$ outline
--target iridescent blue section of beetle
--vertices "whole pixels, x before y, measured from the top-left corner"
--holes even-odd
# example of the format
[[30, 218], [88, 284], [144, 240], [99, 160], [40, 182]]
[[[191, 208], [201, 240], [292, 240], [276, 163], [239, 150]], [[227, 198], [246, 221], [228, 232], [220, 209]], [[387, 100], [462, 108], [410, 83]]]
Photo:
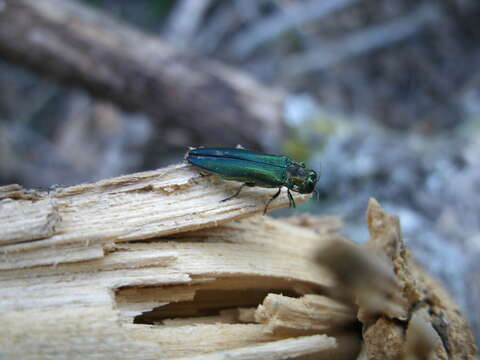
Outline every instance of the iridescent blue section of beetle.
[[233, 196], [223, 200], [224, 201], [236, 197], [244, 186], [256, 186], [270, 188], [278, 188], [278, 190], [267, 203], [264, 212], [265, 214], [269, 205], [280, 193], [282, 187], [286, 187], [291, 207], [295, 207], [295, 202], [289, 190], [304, 194], [313, 193], [318, 179], [316, 172], [306, 168], [302, 162], [298, 162], [286, 156], [267, 154], [251, 151], [239, 148], [194, 148], [189, 150], [185, 156], [186, 161], [209, 172], [217, 174], [227, 180], [233, 180], [243, 182], [243, 184]]

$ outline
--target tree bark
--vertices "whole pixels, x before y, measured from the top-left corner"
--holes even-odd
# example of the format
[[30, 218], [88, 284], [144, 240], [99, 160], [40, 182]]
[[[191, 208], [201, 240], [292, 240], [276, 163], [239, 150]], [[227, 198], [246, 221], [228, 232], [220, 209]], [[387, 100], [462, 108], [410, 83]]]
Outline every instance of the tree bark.
[[279, 140], [282, 133], [282, 105], [284, 96], [282, 92], [261, 85], [251, 78], [220, 63], [208, 60], [177, 50], [163, 41], [135, 30], [100, 12], [71, 1], [61, 0], [1, 0], [0, 5], [0, 57], [27, 66], [35, 71], [63, 82], [84, 88], [96, 96], [106, 98], [129, 109], [140, 110], [160, 121], [174, 117], [181, 126], [191, 129], [202, 137], [201, 141], [226, 145], [242, 144], [254, 148], [267, 148]]

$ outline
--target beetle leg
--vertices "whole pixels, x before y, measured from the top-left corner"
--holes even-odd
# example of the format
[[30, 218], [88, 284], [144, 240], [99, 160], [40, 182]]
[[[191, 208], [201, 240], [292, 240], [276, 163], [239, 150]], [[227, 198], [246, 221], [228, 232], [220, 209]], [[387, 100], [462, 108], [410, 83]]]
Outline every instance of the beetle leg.
[[246, 186], [251, 187], [255, 186], [255, 183], [245, 183], [241, 185], [235, 194], [220, 201], [220, 202], [224, 202], [236, 197], [237, 196], [239, 195], [242, 189], [242, 188]]
[[268, 207], [272, 201], [278, 197], [281, 191], [281, 187], [279, 187], [277, 192], [271, 197], [273, 198], [270, 198], [266, 205], [264, 209], [263, 215], [265, 215], [268, 209]]
[[290, 204], [289, 203], [289, 207], [297, 208], [296, 207], [296, 205], [292, 195], [289, 189], [287, 189], [287, 192]]

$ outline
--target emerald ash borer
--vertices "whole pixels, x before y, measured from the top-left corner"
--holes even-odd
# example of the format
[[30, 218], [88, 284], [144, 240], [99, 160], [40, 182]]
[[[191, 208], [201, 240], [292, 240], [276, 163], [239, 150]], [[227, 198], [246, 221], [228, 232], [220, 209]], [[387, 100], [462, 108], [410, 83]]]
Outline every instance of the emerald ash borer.
[[290, 190], [304, 194], [313, 193], [317, 182], [317, 175], [315, 171], [306, 168], [304, 163], [296, 161], [287, 156], [273, 155], [250, 151], [242, 148], [191, 148], [185, 155], [186, 161], [209, 172], [217, 174], [222, 178], [226, 180], [235, 180], [243, 183], [236, 192], [236, 193], [221, 201], [226, 201], [238, 196], [244, 186], [256, 186], [268, 188], [274, 188], [278, 187], [278, 191], [269, 200], [266, 204], [264, 211], [265, 214], [271, 202], [278, 197], [283, 186], [287, 188], [287, 192], [291, 208], [296, 206]]

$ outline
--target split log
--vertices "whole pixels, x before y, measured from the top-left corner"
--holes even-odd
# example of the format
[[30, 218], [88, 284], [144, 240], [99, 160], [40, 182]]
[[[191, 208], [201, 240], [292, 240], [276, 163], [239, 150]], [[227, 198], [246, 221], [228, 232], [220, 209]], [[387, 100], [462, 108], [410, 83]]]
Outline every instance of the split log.
[[[0, 226], [5, 232], [0, 238], [1, 254], [9, 254], [1, 260], [3, 269], [55, 264], [81, 260], [80, 256], [73, 256], [78, 252], [86, 253], [88, 248], [89, 259], [103, 258], [105, 252], [116, 243], [129, 241], [149, 239], [213, 226], [262, 212], [266, 202], [276, 190], [259, 188], [250, 188], [243, 190], [241, 196], [226, 202], [219, 202], [238, 190], [238, 183], [221, 181], [217, 177], [204, 175], [186, 164], [180, 164], [154, 171], [144, 172], [66, 188], [57, 188], [51, 192], [26, 191], [17, 186], [0, 187], [0, 200], [3, 196]], [[274, 209], [288, 204], [288, 199], [285, 192], [268, 207]], [[39, 257], [30, 252], [54, 247], [57, 251]], [[305, 201], [309, 196], [296, 194], [295, 199], [299, 202]], [[36, 217], [29, 215], [37, 206]], [[69, 253], [62, 258], [64, 249]], [[24, 221], [23, 226], [15, 221]]]
[[63, 0], [1, 0], [0, 5], [0, 57], [27, 66], [35, 71], [63, 82], [84, 88], [96, 96], [108, 99], [129, 109], [139, 110], [162, 122], [173, 116], [181, 126], [192, 130], [214, 144], [234, 145], [239, 143], [252, 148], [267, 148], [280, 139], [283, 130], [282, 117], [284, 94], [280, 91], [263, 86], [246, 75], [217, 62], [207, 60], [178, 50], [155, 37], [147, 35], [115, 20], [99, 11], [76, 2]]
[[[0, 187], [0, 357], [7, 359], [80, 359], [99, 358], [132, 359], [322, 359], [389, 358], [434, 352], [438, 359], [473, 359], [473, 339], [456, 306], [442, 289], [407, 259], [395, 217], [385, 213], [372, 201], [368, 213], [372, 239], [370, 249], [363, 248], [339, 237], [334, 231], [339, 223], [335, 218], [295, 217], [287, 221], [258, 215], [271, 195], [272, 189], [250, 188], [229, 202], [218, 202], [236, 190], [237, 184], [202, 175], [188, 165], [181, 164], [162, 169], [44, 192], [27, 190], [15, 185]], [[366, 299], [383, 297], [397, 306], [373, 308]], [[283, 193], [270, 207], [286, 206], [289, 198]], [[346, 258], [349, 262], [338, 269], [350, 271], [351, 276], [343, 276], [332, 264], [341, 264]], [[331, 256], [331, 246], [344, 252], [345, 258]], [[295, 200], [300, 203], [309, 197], [297, 194]], [[362, 282], [377, 285], [361, 287]]]

